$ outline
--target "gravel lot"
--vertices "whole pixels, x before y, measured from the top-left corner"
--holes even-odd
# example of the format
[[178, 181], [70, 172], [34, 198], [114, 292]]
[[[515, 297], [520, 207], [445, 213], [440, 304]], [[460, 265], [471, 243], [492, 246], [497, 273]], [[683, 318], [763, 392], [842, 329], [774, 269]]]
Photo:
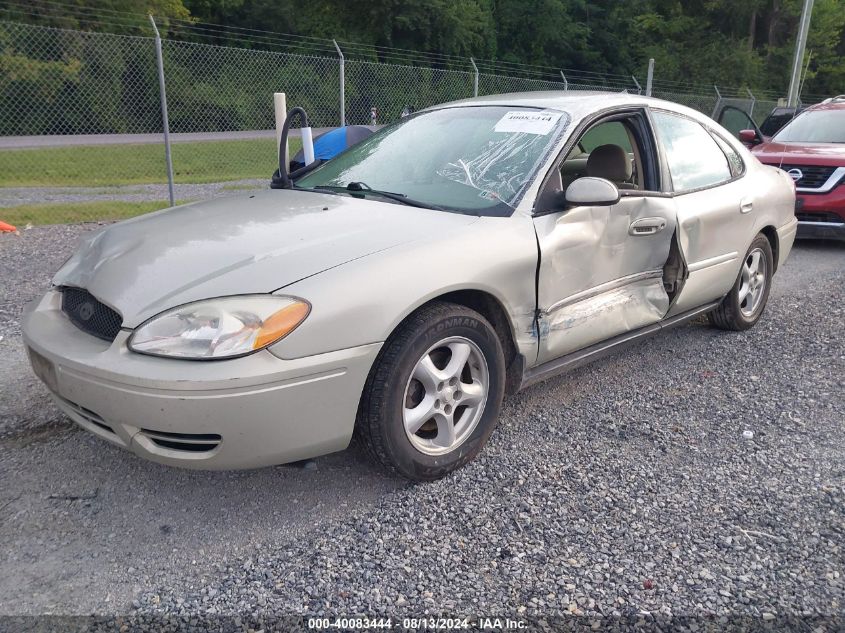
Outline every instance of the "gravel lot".
[[802, 242], [776, 277], [766, 316], [748, 333], [723, 333], [698, 322], [670, 331], [631, 350], [526, 390], [506, 402], [499, 428], [479, 460], [439, 483], [414, 486], [381, 475], [356, 448], [303, 465], [233, 473], [187, 472], [144, 462], [72, 426], [57, 412], [26, 366], [18, 325], [22, 303], [40, 293], [81, 234], [97, 226], [41, 227], [0, 238], [0, 491], [0, 614], [127, 614], [133, 624], [161, 622], [160, 617], [236, 615], [245, 621], [287, 614], [520, 616], [577, 615], [751, 616], [768, 618], [845, 616], [845, 246]]

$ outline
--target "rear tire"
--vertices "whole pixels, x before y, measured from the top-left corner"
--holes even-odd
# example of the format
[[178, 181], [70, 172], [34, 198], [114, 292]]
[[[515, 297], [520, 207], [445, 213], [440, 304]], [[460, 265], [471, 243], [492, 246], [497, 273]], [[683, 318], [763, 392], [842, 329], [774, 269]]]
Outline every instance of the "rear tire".
[[482, 315], [463, 306], [436, 301], [421, 308], [407, 318], [388, 339], [375, 362], [365, 386], [356, 423], [356, 433], [375, 458], [391, 472], [414, 481], [431, 481], [442, 477], [469, 462], [480, 452], [496, 425], [504, 392], [505, 364], [501, 343], [494, 329]]
[[739, 274], [733, 288], [723, 299], [719, 306], [708, 314], [709, 322], [722, 330], [742, 331], [753, 327], [762, 315], [768, 299], [774, 267], [771, 245], [764, 235], [758, 234], [751, 244], [743, 260]]

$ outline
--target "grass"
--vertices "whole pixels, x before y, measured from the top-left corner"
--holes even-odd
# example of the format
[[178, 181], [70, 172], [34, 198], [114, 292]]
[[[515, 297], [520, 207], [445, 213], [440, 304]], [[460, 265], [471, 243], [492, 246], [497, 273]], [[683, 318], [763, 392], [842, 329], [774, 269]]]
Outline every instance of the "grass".
[[[165, 151], [162, 144], [148, 145], [128, 145], [73, 146], [0, 151], [0, 187], [60, 187], [67, 186], [90, 187], [166, 183]], [[222, 182], [254, 178], [269, 179], [276, 163], [275, 141], [271, 139], [250, 139], [246, 140], [172, 143], [172, 156], [175, 183], [199, 183]], [[290, 155], [300, 150], [300, 139], [290, 139]]]
[[27, 224], [37, 225], [50, 224], [75, 223], [89, 221], [125, 219], [167, 207], [168, 203], [163, 201], [141, 202], [97, 201], [95, 202], [83, 202], [25, 205], [0, 209], [0, 220], [11, 224], [22, 230]]

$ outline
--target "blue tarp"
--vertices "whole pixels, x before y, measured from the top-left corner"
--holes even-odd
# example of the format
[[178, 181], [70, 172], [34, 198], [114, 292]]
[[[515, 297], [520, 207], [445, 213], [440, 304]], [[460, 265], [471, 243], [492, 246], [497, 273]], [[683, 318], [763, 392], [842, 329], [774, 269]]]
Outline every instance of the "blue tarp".
[[[334, 129], [324, 133], [314, 139], [314, 154], [316, 160], [329, 160], [351, 146], [372, 134], [372, 130], [364, 126], [347, 126]], [[304, 154], [301, 149], [291, 160], [293, 170], [304, 165]]]

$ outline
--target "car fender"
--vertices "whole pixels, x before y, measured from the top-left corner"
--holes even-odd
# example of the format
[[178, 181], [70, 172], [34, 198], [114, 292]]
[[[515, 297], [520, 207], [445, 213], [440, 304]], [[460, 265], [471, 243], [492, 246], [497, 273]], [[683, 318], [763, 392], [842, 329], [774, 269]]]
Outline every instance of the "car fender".
[[280, 289], [276, 293], [295, 295], [311, 302], [312, 309], [306, 322], [269, 350], [285, 360], [385, 341], [401, 322], [417, 308], [447, 293], [463, 290], [477, 290], [493, 296], [503, 307], [508, 317], [518, 351], [530, 358], [536, 357], [537, 339], [534, 324], [536, 297], [537, 243], [531, 218], [516, 214], [509, 217], [485, 217], [448, 235], [443, 235], [414, 242], [367, 256]]

